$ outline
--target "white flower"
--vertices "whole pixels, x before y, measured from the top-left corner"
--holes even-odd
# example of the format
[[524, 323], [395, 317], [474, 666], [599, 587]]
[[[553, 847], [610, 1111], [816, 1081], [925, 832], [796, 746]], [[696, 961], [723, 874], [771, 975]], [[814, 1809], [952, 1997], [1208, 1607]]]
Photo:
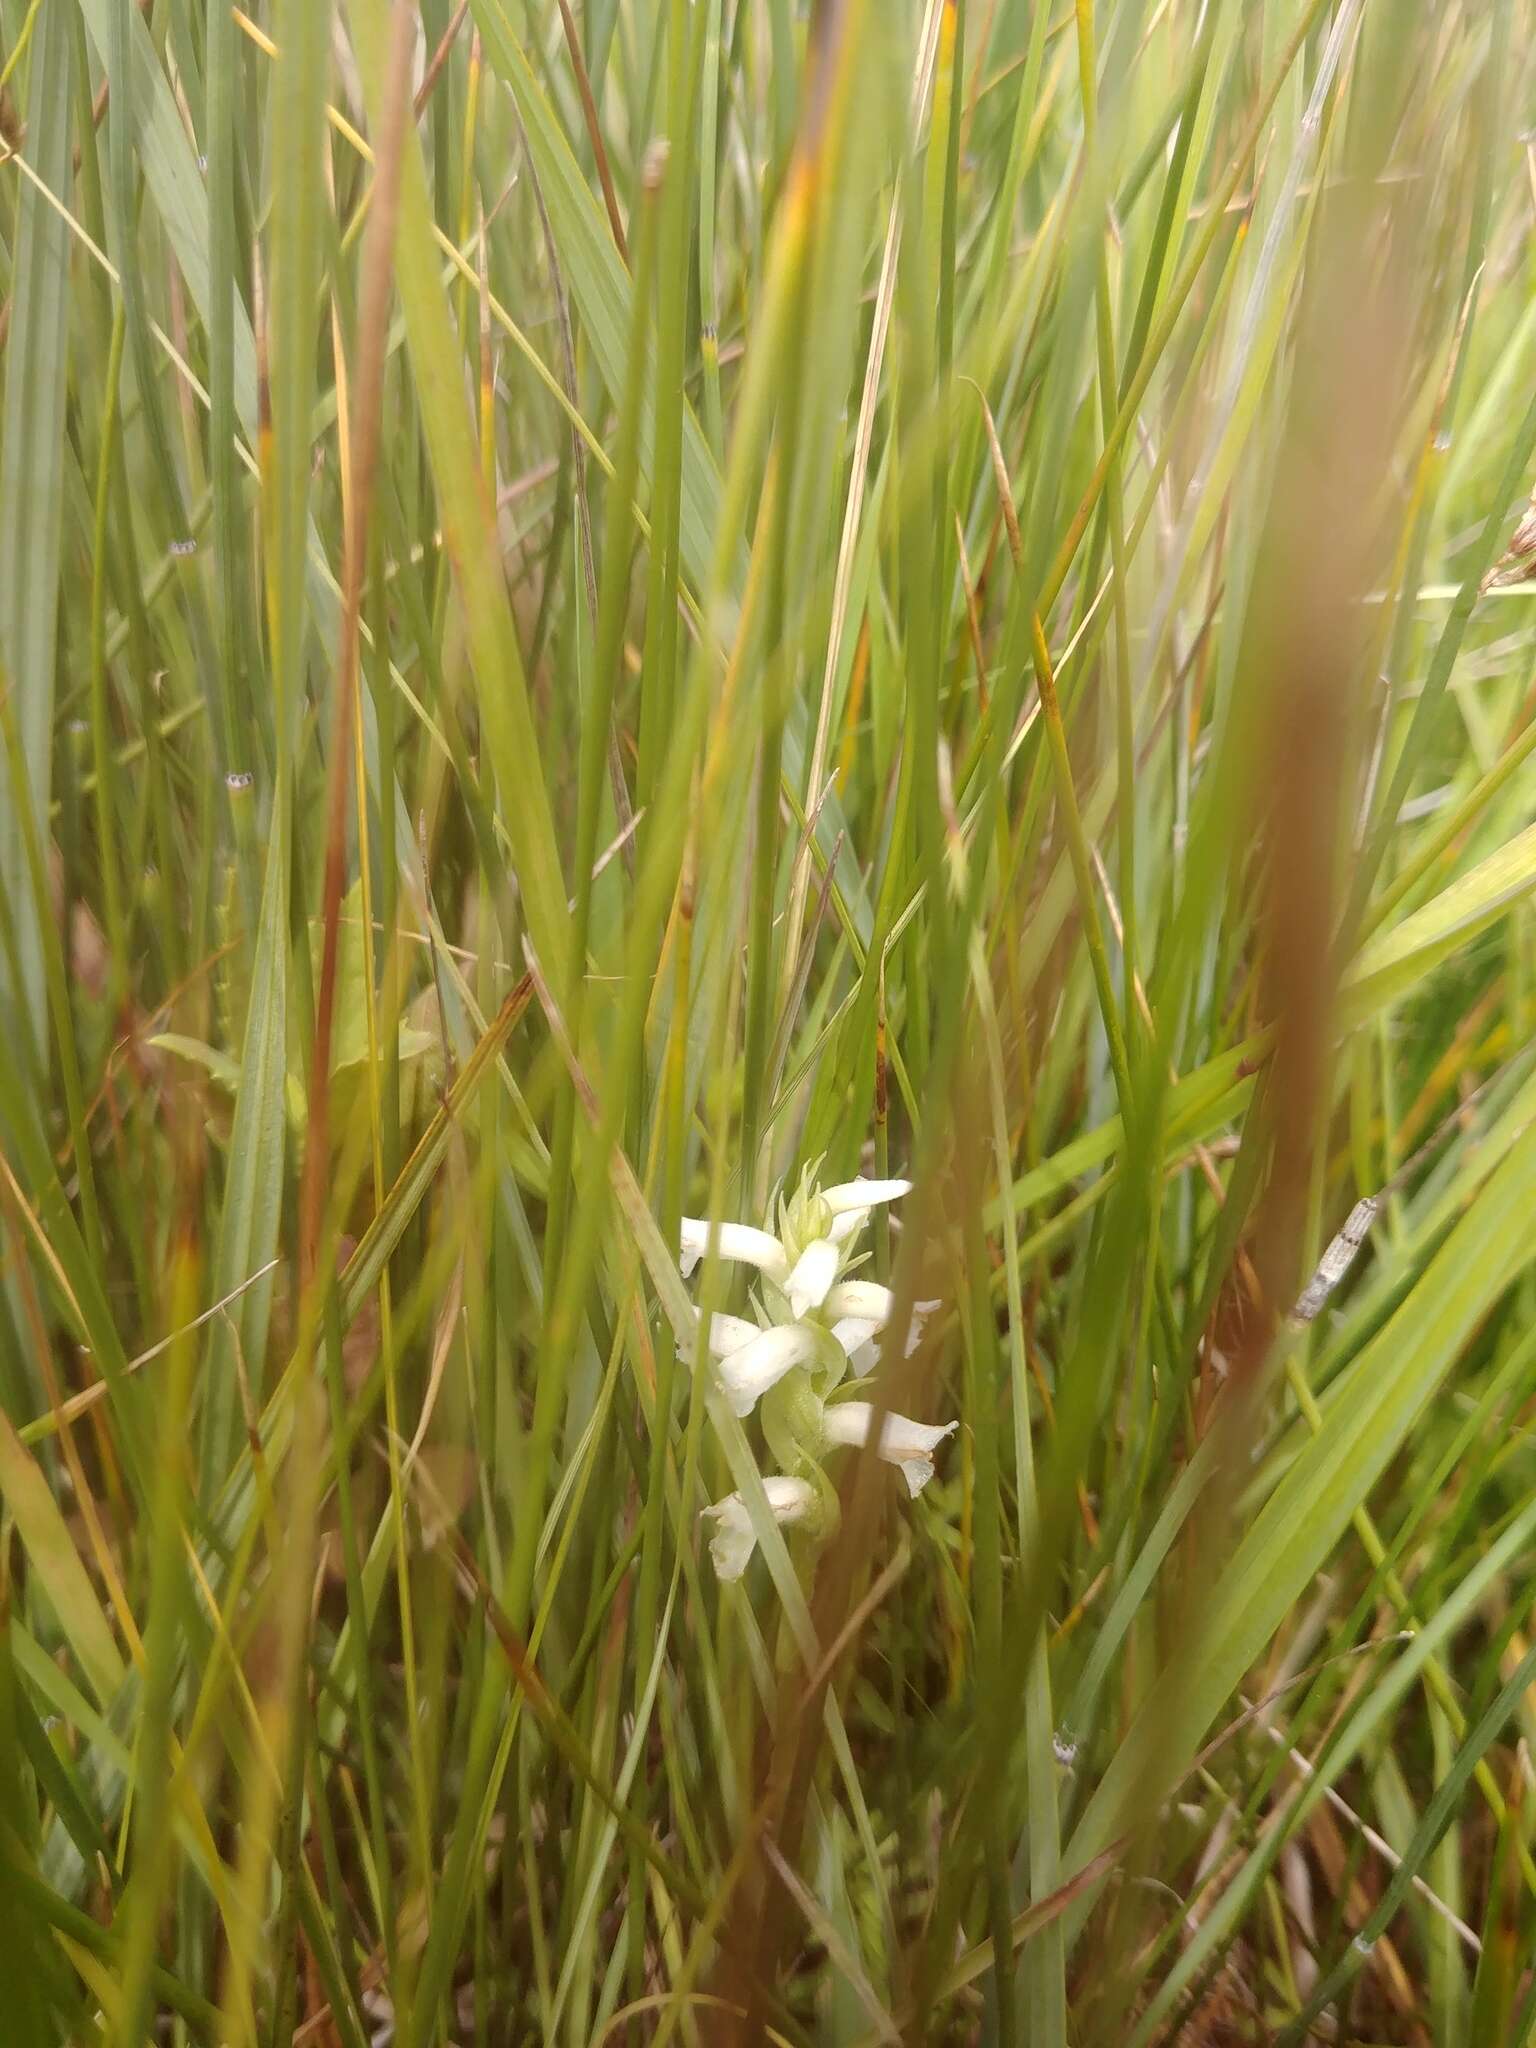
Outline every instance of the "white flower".
[[[892, 1289], [874, 1282], [856, 1279], [839, 1282], [829, 1290], [824, 1303], [827, 1315], [868, 1321], [875, 1329], [883, 1328], [890, 1320], [895, 1310], [896, 1298]], [[937, 1299], [913, 1302], [912, 1309], [914, 1332], [941, 1305]], [[909, 1341], [909, 1351], [916, 1346]]]
[[[701, 1511], [717, 1525], [709, 1546], [718, 1578], [724, 1581], [741, 1579], [755, 1549], [757, 1540], [745, 1502], [740, 1492], [734, 1492]], [[805, 1480], [784, 1476], [768, 1476], [762, 1482], [770, 1510], [778, 1524], [790, 1524], [804, 1519], [816, 1500], [813, 1486]]]
[[[957, 1420], [944, 1425], [925, 1425], [888, 1410], [883, 1417], [877, 1455], [900, 1468], [911, 1495], [915, 1497], [934, 1476], [933, 1454], [938, 1444], [958, 1430]], [[828, 1445], [867, 1445], [875, 1411], [867, 1401], [848, 1401], [827, 1407], [822, 1420]]]
[[878, 1322], [850, 1317], [841, 1317], [832, 1324], [832, 1338], [844, 1352], [861, 1377], [874, 1369], [877, 1359], [872, 1341], [881, 1327]]
[[827, 1312], [832, 1315], [866, 1319], [877, 1328], [884, 1325], [894, 1310], [895, 1298], [892, 1290], [878, 1283], [865, 1280], [848, 1280], [840, 1282], [830, 1290], [826, 1302]]
[[826, 1302], [827, 1312], [832, 1315], [866, 1319], [877, 1328], [884, 1325], [894, 1311], [895, 1299], [893, 1290], [878, 1283], [865, 1280], [844, 1280], [830, 1290]]
[[721, 1258], [752, 1264], [764, 1275], [758, 1316], [772, 1327], [762, 1330], [738, 1317], [715, 1315], [706, 1341], [733, 1409], [740, 1417], [749, 1414], [757, 1399], [792, 1369], [818, 1360], [837, 1378], [846, 1357], [889, 1319], [893, 1300], [888, 1289], [865, 1283], [840, 1281], [873, 1205], [893, 1200], [909, 1191], [909, 1181], [860, 1178], [822, 1190], [808, 1169], [792, 1194], [779, 1198], [769, 1219], [775, 1229], [686, 1217], [680, 1223], [680, 1268], [687, 1277], [711, 1249]]
[[779, 1324], [753, 1334], [751, 1340], [738, 1346], [729, 1335], [730, 1350], [715, 1350], [719, 1375], [730, 1406], [738, 1418], [749, 1415], [758, 1399], [795, 1367], [813, 1362], [819, 1347], [817, 1332], [805, 1323]]
[[[850, 1358], [888, 1323], [894, 1311], [895, 1297], [892, 1290], [877, 1283], [860, 1280], [842, 1281], [830, 1289], [824, 1304], [825, 1313], [833, 1319], [832, 1335]], [[936, 1299], [914, 1303], [906, 1344], [906, 1355], [910, 1356], [921, 1340], [923, 1320], [940, 1306]]]
[[[910, 1191], [911, 1183], [902, 1179], [877, 1180], [860, 1178], [819, 1191], [805, 1180], [793, 1206], [804, 1216], [820, 1207], [822, 1224], [811, 1243], [800, 1243], [793, 1258], [782, 1236], [749, 1225], [685, 1217], [681, 1220], [680, 1267], [685, 1277], [691, 1274], [712, 1243], [721, 1258], [753, 1264], [781, 1285], [801, 1256], [817, 1250], [818, 1243], [841, 1247], [857, 1234], [873, 1205], [893, 1201]], [[817, 1274], [826, 1264], [825, 1255], [819, 1252], [811, 1270]], [[838, 1268], [834, 1263], [826, 1286], [830, 1286]]]
[[712, 1234], [714, 1247], [722, 1259], [753, 1264], [775, 1280], [783, 1280], [789, 1265], [782, 1243], [767, 1232], [742, 1224], [722, 1222], [712, 1227], [707, 1220], [684, 1217], [681, 1223], [680, 1269], [684, 1277], [689, 1276], [710, 1247]]
[[807, 1246], [788, 1274], [785, 1289], [794, 1317], [802, 1317], [809, 1309], [821, 1307], [833, 1285], [841, 1264], [841, 1255], [838, 1245], [828, 1238], [820, 1238]]
[[904, 1179], [869, 1180], [861, 1176], [848, 1183], [838, 1184], [820, 1191], [820, 1197], [835, 1216], [896, 1200], [910, 1192], [913, 1183]]
[[[742, 1350], [763, 1334], [758, 1325], [728, 1313], [717, 1311], [711, 1317], [706, 1343], [710, 1355], [718, 1359], [727, 1357]], [[701, 1312], [695, 1307], [693, 1311], [696, 1321], [702, 1321]]]
[[820, 1192], [819, 1198], [832, 1216], [825, 1240], [840, 1247], [857, 1235], [867, 1220], [872, 1206], [896, 1200], [910, 1191], [911, 1183], [902, 1179], [874, 1180], [861, 1177], [851, 1182], [839, 1184]]

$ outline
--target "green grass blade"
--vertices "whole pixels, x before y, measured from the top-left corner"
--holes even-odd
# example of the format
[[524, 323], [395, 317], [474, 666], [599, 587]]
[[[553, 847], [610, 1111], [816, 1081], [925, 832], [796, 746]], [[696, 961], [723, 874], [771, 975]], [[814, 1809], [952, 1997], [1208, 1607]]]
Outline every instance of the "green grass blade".
[[[33, 894], [17, 807], [29, 803], [41, 831], [47, 818], [51, 787], [57, 609], [54, 600], [61, 569], [66, 451], [63, 434], [69, 371], [67, 296], [72, 242], [65, 221], [41, 192], [24, 183], [19, 189], [9, 286], [13, 313], [5, 354], [0, 483], [0, 688], [11, 696], [28, 788], [17, 790], [7, 758], [7, 801], [0, 809], [0, 881], [13, 919], [15, 954], [0, 948], [0, 1030], [9, 1046], [31, 1042], [46, 1060], [47, 1036], [41, 925], [49, 911]], [[65, 9], [50, 7], [36, 20], [28, 65], [27, 126], [41, 186], [67, 205], [71, 146], [71, 32]]]

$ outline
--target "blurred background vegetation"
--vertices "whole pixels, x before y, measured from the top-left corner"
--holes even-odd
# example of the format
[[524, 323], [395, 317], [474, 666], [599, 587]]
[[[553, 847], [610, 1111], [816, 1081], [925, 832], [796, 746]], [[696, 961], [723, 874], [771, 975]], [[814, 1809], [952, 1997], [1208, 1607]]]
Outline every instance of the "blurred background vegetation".
[[[1536, 9], [1516, 0], [251, 0], [0, 0], [0, 1979], [16, 2043], [1002, 2042], [1525, 2042], [1536, 2023], [1536, 1650], [1535, 665], [1527, 497], [1536, 468]], [[698, 1511], [754, 1472], [759, 1435], [719, 1401], [675, 1268], [681, 1214], [763, 1220], [776, 1186], [910, 1172], [915, 1192], [874, 1224], [871, 1275], [938, 1305], [913, 1356], [885, 1347], [874, 1398], [961, 1428], [919, 1501], [871, 1457], [843, 1459], [841, 1530], [821, 1548], [774, 1535], [739, 1585], [715, 1584]], [[742, 1311], [743, 1283], [710, 1261], [714, 1302]]]

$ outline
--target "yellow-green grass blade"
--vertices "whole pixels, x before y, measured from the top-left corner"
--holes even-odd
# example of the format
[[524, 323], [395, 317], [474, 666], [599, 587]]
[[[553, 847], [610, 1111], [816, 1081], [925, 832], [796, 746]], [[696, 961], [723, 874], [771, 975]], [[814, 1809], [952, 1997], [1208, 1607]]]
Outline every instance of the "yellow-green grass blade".
[[[432, 237], [432, 214], [418, 136], [410, 129], [403, 139], [394, 268], [405, 317], [413, 376], [432, 463], [445, 542], [461, 604], [471, 666], [530, 931], [559, 989], [567, 977], [567, 898], [521, 652], [507, 596], [493, 517], [478, 463], [460, 376], [462, 344], [454, 329]], [[371, 120], [382, 119], [387, 17], [384, 0], [360, 0], [351, 15]]]
[[0, 1494], [69, 1649], [103, 1709], [112, 1706], [126, 1669], [121, 1650], [40, 1466], [20, 1442], [9, 1420], [0, 1415]]
[[[51, 910], [33, 892], [17, 806], [29, 803], [41, 832], [46, 828], [51, 785], [58, 582], [60, 573], [66, 452], [64, 429], [71, 323], [67, 310], [72, 245], [66, 222], [41, 190], [17, 180], [16, 227], [8, 285], [12, 315], [5, 353], [3, 423], [0, 439], [0, 690], [11, 696], [28, 788], [19, 791], [7, 761], [0, 807], [0, 880], [13, 922], [15, 955], [0, 947], [0, 1033], [8, 1049], [27, 1047], [45, 1069], [48, 1055], [41, 927]], [[67, 206], [71, 163], [72, 32], [67, 10], [49, 6], [33, 26], [26, 107], [29, 160], [42, 185]]]
[[[543, 188], [569, 283], [604, 381], [616, 402], [624, 390], [631, 324], [629, 280], [606, 223], [500, 0], [471, 0], [490, 62], [513, 92]], [[679, 516], [679, 549], [683, 570], [694, 593], [708, 593], [719, 542], [721, 487], [719, 472], [691, 404], [682, 408], [681, 493]], [[804, 700], [797, 695], [791, 703], [785, 735], [785, 778], [799, 794], [809, 753], [810, 723]], [[867, 941], [872, 915], [864, 877], [845, 844], [837, 871], [861, 936]], [[818, 840], [830, 857], [846, 824], [835, 794], [824, 803], [818, 824]], [[650, 477], [654, 460], [654, 403], [648, 402], [642, 413], [641, 466]], [[745, 576], [745, 552], [738, 548], [733, 558], [731, 585], [737, 591]]]

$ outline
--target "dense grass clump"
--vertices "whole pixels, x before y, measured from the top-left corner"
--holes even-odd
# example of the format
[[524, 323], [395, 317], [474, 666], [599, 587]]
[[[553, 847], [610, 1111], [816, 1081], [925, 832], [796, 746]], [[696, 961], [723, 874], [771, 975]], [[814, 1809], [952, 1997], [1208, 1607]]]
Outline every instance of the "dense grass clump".
[[0, 2002], [6, 2041], [297, 2043], [891, 2042], [1520, 2044], [1536, 2029], [1536, 1649], [1536, 826], [1533, 4], [1521, 0], [261, 0], [0, 0]]

